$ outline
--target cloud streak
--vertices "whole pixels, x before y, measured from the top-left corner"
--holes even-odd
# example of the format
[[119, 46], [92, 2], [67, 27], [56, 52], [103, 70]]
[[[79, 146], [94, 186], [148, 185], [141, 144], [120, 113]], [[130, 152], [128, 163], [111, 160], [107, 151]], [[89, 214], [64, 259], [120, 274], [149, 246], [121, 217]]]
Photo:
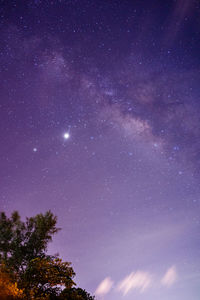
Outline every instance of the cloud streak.
[[111, 277], [108, 277], [106, 278], [100, 283], [95, 292], [96, 295], [98, 296], [102, 296], [108, 293], [109, 293], [109, 292], [111, 289], [113, 285], [113, 281], [109, 278]]
[[[132, 272], [119, 282], [115, 287], [115, 291], [118, 292], [122, 293], [123, 296], [126, 296], [129, 292], [134, 291], [134, 290], [140, 292], [138, 293], [142, 293], [149, 289], [154, 287], [154, 283], [156, 283], [157, 288], [162, 286], [166, 288], [169, 288], [175, 284], [178, 278], [178, 274], [175, 266], [171, 266], [173, 267], [168, 268], [166, 272], [163, 277], [159, 280], [159, 278], [154, 274], [147, 271], [137, 270], [139, 271], [133, 272]], [[106, 277], [98, 286], [95, 292], [95, 295], [98, 296], [102, 297], [109, 293], [113, 287], [114, 286], [114, 282], [110, 277]]]
[[161, 280], [162, 285], [166, 287], [169, 287], [173, 285], [177, 280], [178, 276], [175, 266], [173, 266], [167, 270], [165, 274]]
[[140, 293], [144, 292], [145, 290], [151, 286], [152, 281], [152, 277], [148, 272], [138, 271], [137, 272], [133, 272], [122, 280], [118, 285], [117, 290], [120, 291], [125, 295], [130, 291], [135, 289], [139, 290]]

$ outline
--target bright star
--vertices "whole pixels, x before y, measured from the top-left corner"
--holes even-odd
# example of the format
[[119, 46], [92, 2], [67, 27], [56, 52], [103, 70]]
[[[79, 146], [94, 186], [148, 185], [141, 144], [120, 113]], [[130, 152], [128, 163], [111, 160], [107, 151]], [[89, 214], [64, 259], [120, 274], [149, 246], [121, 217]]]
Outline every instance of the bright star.
[[67, 132], [65, 133], [64, 133], [63, 137], [64, 135], [64, 139], [66, 139], [66, 140], [70, 138], [70, 134]]

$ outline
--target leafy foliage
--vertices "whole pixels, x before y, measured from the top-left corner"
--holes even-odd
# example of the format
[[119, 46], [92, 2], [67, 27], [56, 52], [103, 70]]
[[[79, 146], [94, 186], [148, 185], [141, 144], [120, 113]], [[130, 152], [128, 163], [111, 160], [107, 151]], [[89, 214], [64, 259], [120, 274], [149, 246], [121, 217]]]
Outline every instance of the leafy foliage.
[[28, 296], [31, 290], [32, 298], [43, 297], [47, 295], [47, 294], [56, 296], [61, 289], [56, 286], [63, 286], [67, 289], [69, 289], [75, 284], [72, 279], [75, 274], [73, 270], [70, 266], [70, 263], [66, 262], [62, 262], [62, 260], [58, 258], [48, 256], [44, 258], [37, 257], [37, 258], [31, 260], [29, 265], [24, 273], [22, 278], [21, 285], [24, 289], [24, 293]]
[[80, 288], [73, 288], [71, 289], [64, 289], [59, 298], [60, 300], [64, 299], [75, 300], [94, 300], [94, 297], [90, 296], [91, 295], [84, 290]]
[[12, 268], [19, 273], [23, 273], [29, 263], [32, 259], [36, 257], [40, 257], [44, 255], [47, 248], [48, 242], [52, 240], [52, 235], [59, 230], [56, 226], [57, 218], [49, 211], [44, 214], [39, 214], [34, 217], [28, 218], [27, 217], [26, 222], [22, 222], [17, 211], [13, 213], [10, 219], [6, 217], [5, 213], [1, 213], [0, 218], [0, 259], [3, 259], [4, 263], [8, 266]]
[[9, 273], [7, 273], [3, 266], [2, 266], [0, 270], [0, 299], [3, 300], [22, 299], [23, 293], [23, 291], [19, 289], [18, 289], [16, 281], [14, 284], [11, 279]]
[[57, 219], [49, 210], [44, 214], [39, 214], [34, 217], [26, 218], [25, 222], [21, 221], [19, 214], [15, 211], [9, 219], [4, 212], [0, 213], [0, 288], [2, 292], [2, 297], [0, 293], [0, 299], [4, 299], [4, 295], [9, 299], [26, 299], [51, 300], [55, 299], [78, 300], [94, 300], [86, 291], [79, 288], [73, 288], [75, 284], [73, 280], [75, 274], [70, 262], [64, 262], [57, 256], [46, 255], [48, 243], [52, 240], [52, 236], [60, 230], [56, 227]]

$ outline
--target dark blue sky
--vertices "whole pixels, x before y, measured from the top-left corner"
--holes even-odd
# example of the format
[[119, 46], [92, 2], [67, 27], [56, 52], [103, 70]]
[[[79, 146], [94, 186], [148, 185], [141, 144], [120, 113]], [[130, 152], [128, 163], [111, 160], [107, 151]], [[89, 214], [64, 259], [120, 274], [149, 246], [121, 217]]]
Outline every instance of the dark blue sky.
[[48, 250], [52, 253], [59, 252], [63, 259], [71, 261], [77, 275], [76, 282], [99, 299], [110, 300], [146, 300], [198, 300], [200, 292], [199, 280], [200, 232], [200, 103], [200, 55], [200, 8], [199, 1], [188, 0], [166, 1], [111, 1], [74, 0], [46, 1], [4, 1], [0, 2], [0, 141], [0, 208], [9, 214], [16, 209], [24, 217], [51, 209], [57, 216], [61, 230]]

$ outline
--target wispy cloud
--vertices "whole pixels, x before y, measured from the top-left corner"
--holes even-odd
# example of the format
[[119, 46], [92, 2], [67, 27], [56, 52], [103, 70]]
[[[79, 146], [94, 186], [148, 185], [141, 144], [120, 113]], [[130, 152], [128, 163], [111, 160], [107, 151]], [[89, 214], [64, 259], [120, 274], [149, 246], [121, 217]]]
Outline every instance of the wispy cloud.
[[125, 295], [130, 291], [134, 289], [138, 289], [141, 293], [151, 286], [152, 280], [152, 276], [150, 273], [141, 271], [136, 271], [138, 272], [133, 272], [122, 280], [118, 285], [117, 288], [118, 291], [120, 291]]
[[175, 266], [173, 266], [167, 270], [165, 274], [161, 280], [162, 285], [167, 286], [165, 287], [169, 287], [173, 285], [176, 281], [178, 277], [178, 276]]
[[106, 278], [100, 283], [95, 292], [96, 295], [98, 296], [102, 296], [108, 293], [112, 287], [113, 285], [113, 281], [108, 277]]
[[[139, 271], [133, 272], [132, 272], [123, 279], [117, 284], [116, 283], [115, 291], [120, 292], [124, 295], [123, 296], [127, 295], [130, 291], [136, 290], [140, 293], [142, 293], [146, 290], [150, 288], [159, 287], [163, 286], [166, 288], [168, 288], [175, 284], [176, 280], [177, 282], [178, 276], [177, 271], [175, 266], [171, 266], [173, 267], [168, 268], [166, 272], [162, 278], [160, 280], [156, 274], [152, 274], [151, 272], [138, 270]], [[98, 286], [95, 292], [95, 295], [98, 296], [102, 297], [109, 293], [114, 284], [114, 282], [110, 277], [106, 277]]]

